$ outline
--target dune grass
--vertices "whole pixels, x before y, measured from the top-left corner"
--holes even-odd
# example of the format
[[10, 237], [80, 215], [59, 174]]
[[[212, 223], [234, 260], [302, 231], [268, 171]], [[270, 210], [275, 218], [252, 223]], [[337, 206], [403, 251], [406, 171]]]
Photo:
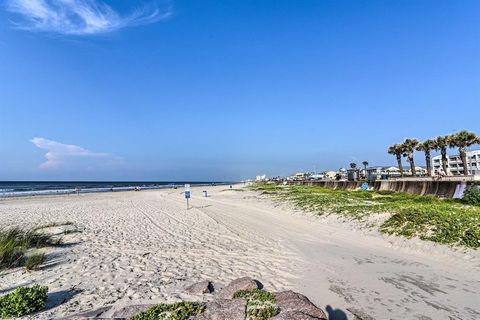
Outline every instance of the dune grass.
[[59, 244], [59, 240], [49, 235], [35, 231], [34, 229], [26, 230], [17, 227], [0, 231], [0, 269], [11, 268], [19, 266], [24, 263], [26, 251], [33, 248], [39, 248], [57, 245]]
[[46, 228], [57, 226], [70, 225], [73, 223], [54, 223], [56, 224], [51, 224], [39, 226], [33, 228], [27, 229], [16, 227], [0, 230], [0, 270], [22, 266], [28, 266], [32, 270], [36, 268], [43, 263], [45, 256], [44, 254], [38, 253], [27, 255], [27, 251], [32, 249], [49, 247], [53, 246], [57, 246], [61, 244], [61, 237], [55, 236], [44, 232]]
[[25, 261], [25, 268], [30, 271], [31, 270], [38, 270], [41, 265], [45, 262], [46, 257], [45, 256], [45, 252], [43, 251], [39, 251], [41, 252], [37, 252], [27, 255]]
[[390, 217], [379, 226], [382, 233], [404, 236], [409, 238], [417, 236], [422, 239], [452, 245], [458, 245], [476, 249], [480, 247], [480, 206], [466, 205], [456, 200], [439, 198], [431, 196], [421, 196], [404, 193], [342, 190], [336, 190], [311, 186], [284, 186], [268, 183], [257, 183], [250, 186], [251, 190], [259, 191], [263, 194], [271, 195], [280, 200], [290, 202], [300, 209], [321, 215], [326, 214], [337, 214], [353, 219], [364, 219], [369, 216], [381, 213], [391, 213]]

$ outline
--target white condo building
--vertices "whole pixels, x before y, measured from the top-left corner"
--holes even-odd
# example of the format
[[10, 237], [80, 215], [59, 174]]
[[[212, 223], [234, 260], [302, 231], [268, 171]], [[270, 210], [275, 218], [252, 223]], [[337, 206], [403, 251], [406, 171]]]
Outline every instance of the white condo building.
[[[480, 174], [480, 150], [476, 150], [472, 151], [466, 151], [467, 161], [467, 169], [469, 174]], [[464, 171], [463, 164], [459, 155], [447, 155], [447, 168], [452, 175], [463, 175]], [[440, 170], [442, 167], [441, 154], [432, 158], [432, 163], [433, 173], [436, 170]]]

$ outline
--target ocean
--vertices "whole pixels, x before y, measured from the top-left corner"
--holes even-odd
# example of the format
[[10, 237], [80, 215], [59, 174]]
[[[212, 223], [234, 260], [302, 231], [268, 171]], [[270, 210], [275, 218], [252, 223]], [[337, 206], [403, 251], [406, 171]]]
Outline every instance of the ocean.
[[29, 196], [42, 195], [65, 194], [101, 192], [110, 192], [149, 189], [156, 189], [182, 187], [186, 184], [197, 186], [217, 184], [227, 184], [227, 182], [198, 182], [179, 181], [163, 182], [129, 181], [0, 181], [0, 197], [8, 197]]

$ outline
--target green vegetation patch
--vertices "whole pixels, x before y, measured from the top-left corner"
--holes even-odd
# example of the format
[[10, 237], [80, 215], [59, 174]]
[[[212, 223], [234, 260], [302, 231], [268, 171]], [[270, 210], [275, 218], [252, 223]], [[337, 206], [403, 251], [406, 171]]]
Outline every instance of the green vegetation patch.
[[480, 186], [469, 186], [465, 191], [462, 200], [463, 203], [473, 205], [480, 205]]
[[274, 295], [270, 292], [259, 289], [255, 289], [248, 291], [244, 290], [240, 290], [234, 293], [234, 298], [239, 298], [243, 297], [247, 300], [246, 315], [246, 320], [265, 320], [278, 314], [279, 311], [276, 305], [276, 300]]
[[[33, 266], [41, 260], [41, 256], [37, 255], [30, 258], [26, 255], [28, 250], [36, 248], [43, 248], [53, 246], [57, 246], [61, 244], [61, 237], [49, 234], [43, 231], [44, 229], [53, 226], [52, 224], [49, 225], [36, 227], [31, 229], [24, 229], [16, 227], [7, 229], [0, 230], [0, 270], [22, 266], [30, 259], [29, 265]], [[69, 225], [70, 223], [62, 225]], [[54, 226], [60, 225], [59, 223]]]
[[129, 319], [134, 320], [186, 320], [193, 316], [199, 315], [203, 313], [204, 309], [204, 305], [200, 303], [183, 301], [184, 302], [180, 302], [171, 304], [159, 304], [145, 311], [142, 312]]
[[320, 215], [327, 214], [338, 214], [349, 218], [362, 220], [368, 216], [381, 213], [389, 213], [393, 215], [381, 225], [380, 229], [383, 233], [404, 236], [409, 238], [417, 236], [422, 239], [452, 245], [460, 245], [475, 249], [480, 247], [480, 206], [467, 205], [458, 200], [448, 199], [442, 199], [432, 196], [423, 196], [385, 191], [374, 192], [370, 191], [339, 190], [309, 186], [284, 186], [268, 183], [259, 183], [251, 185], [250, 189], [261, 192], [266, 192], [281, 201], [287, 201], [293, 204], [298, 208]]
[[25, 264], [25, 268], [28, 270], [38, 270], [41, 265], [45, 262], [45, 252], [41, 251], [43, 252], [37, 252], [30, 254], [26, 257]]
[[47, 297], [48, 288], [45, 286], [35, 285], [31, 287], [18, 288], [13, 292], [3, 296], [0, 296], [0, 318], [6, 318], [19, 317], [43, 310], [45, 308], [45, 304]]

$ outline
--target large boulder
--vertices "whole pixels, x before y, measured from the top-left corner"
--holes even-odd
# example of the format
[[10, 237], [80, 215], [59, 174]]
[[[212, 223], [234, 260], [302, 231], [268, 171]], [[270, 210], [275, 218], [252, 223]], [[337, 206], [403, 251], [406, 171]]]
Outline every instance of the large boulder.
[[254, 289], [261, 288], [263, 287], [260, 282], [256, 281], [249, 277], [244, 277], [232, 281], [232, 282], [222, 289], [219, 295], [220, 298], [227, 299], [233, 299], [233, 297], [234, 293], [240, 290], [244, 290], [249, 291]]
[[185, 289], [188, 293], [196, 295], [201, 294], [206, 294], [211, 293], [214, 291], [214, 287], [211, 281], [206, 280], [204, 281], [198, 282], [193, 284], [189, 286]]
[[195, 315], [194, 320], [244, 320], [246, 312], [246, 301], [243, 297], [242, 298], [232, 300], [228, 299], [218, 299], [207, 303], [204, 311], [202, 315], [196, 316]]
[[276, 300], [276, 304], [280, 311], [280, 315], [287, 312], [292, 311], [297, 311], [301, 312], [306, 315], [313, 317], [315, 319], [327, 319], [326, 315], [321, 309], [316, 306], [305, 296], [295, 292], [289, 290], [289, 291], [274, 293]]

